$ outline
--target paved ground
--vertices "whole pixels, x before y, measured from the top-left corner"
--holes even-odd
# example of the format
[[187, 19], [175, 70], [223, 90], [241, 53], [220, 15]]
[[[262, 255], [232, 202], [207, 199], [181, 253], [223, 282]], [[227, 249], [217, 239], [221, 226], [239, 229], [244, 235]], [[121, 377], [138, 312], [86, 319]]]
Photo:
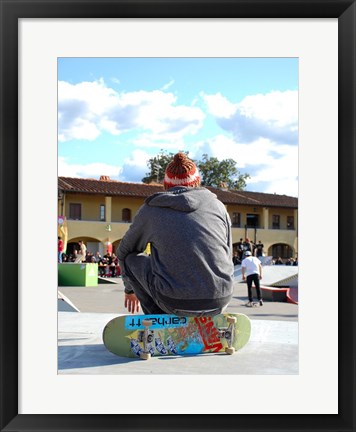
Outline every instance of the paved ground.
[[104, 326], [111, 319], [126, 312], [123, 303], [123, 285], [121, 279], [114, 279], [112, 284], [107, 280], [95, 287], [59, 287], [60, 290], [81, 312], [58, 312], [58, 374], [152, 375], [179, 374], [195, 375], [200, 374], [258, 375], [289, 375], [298, 374], [298, 306], [293, 304], [270, 302], [266, 301], [263, 307], [249, 308], [245, 307], [247, 290], [244, 284], [235, 282], [233, 300], [226, 311], [233, 313], [243, 313], [251, 317], [252, 331], [249, 343], [240, 351], [232, 356], [220, 354], [185, 357], [176, 356], [153, 358], [149, 361], [121, 358], [108, 352], [103, 345], [101, 337]]
[[[81, 312], [104, 313], [125, 314], [124, 301], [124, 289], [121, 277], [102, 281], [107, 282], [113, 281], [115, 283], [101, 283], [95, 287], [59, 287], [59, 291], [65, 295]], [[247, 302], [247, 289], [244, 283], [235, 282], [233, 299], [228, 307], [227, 312], [236, 313], [243, 313], [247, 315], [252, 319], [286, 321], [298, 321], [298, 305], [288, 303], [270, 302], [266, 300], [263, 307], [251, 308], [244, 307]]]

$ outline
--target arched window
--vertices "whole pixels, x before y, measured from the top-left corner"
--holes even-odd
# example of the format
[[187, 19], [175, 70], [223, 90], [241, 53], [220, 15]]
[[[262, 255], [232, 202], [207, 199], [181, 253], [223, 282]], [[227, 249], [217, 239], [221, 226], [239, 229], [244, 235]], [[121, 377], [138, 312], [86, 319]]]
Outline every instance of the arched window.
[[122, 221], [125, 222], [131, 222], [131, 210], [127, 208], [124, 208], [122, 211]]
[[282, 257], [280, 258], [285, 259], [293, 257], [293, 248], [286, 244], [278, 243], [280, 244], [275, 244], [270, 247], [269, 250], [269, 255], [272, 255], [274, 259], [275, 258]]

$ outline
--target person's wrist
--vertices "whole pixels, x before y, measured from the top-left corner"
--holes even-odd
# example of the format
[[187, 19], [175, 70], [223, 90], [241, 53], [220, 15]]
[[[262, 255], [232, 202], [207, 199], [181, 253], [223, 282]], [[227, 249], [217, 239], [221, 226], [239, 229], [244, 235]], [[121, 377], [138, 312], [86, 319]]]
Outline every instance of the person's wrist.
[[125, 291], [127, 290], [124, 291], [126, 295], [130, 295], [134, 294], [134, 293], [133, 289], [132, 291]]

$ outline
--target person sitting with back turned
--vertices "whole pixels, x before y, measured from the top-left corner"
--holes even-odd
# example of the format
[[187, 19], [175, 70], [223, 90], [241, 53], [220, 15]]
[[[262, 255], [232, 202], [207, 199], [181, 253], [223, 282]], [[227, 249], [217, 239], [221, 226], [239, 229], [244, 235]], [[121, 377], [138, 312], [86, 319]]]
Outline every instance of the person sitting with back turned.
[[[231, 222], [224, 205], [218, 200], [216, 195], [200, 185], [200, 177], [196, 164], [183, 153], [177, 153], [166, 169], [164, 183], [165, 190], [148, 197], [137, 213], [132, 224], [120, 243], [117, 252], [125, 288], [125, 306], [130, 313], [138, 312], [140, 304], [145, 314], [173, 314], [183, 316], [212, 316], [220, 313], [225, 309], [232, 297], [234, 268], [232, 260]], [[151, 251], [150, 257], [143, 252], [149, 242]]]

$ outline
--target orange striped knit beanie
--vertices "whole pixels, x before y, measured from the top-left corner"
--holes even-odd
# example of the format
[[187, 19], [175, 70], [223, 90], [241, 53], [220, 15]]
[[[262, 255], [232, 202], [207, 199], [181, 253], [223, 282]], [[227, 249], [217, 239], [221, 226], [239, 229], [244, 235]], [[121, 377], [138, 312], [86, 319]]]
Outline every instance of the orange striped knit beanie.
[[198, 170], [194, 162], [187, 157], [186, 154], [180, 152], [175, 155], [172, 162], [169, 163], [166, 169], [165, 173], [164, 184], [164, 188], [167, 189], [177, 186], [194, 187], [200, 186], [200, 175]]

